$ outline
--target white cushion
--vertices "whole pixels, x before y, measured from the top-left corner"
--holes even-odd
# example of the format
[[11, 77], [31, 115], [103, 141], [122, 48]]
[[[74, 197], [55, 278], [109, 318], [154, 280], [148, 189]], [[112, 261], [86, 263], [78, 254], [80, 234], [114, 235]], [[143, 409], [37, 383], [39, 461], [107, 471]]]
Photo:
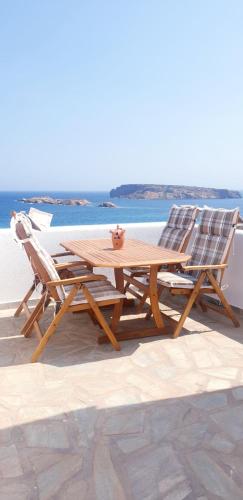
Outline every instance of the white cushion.
[[194, 278], [190, 275], [177, 273], [163, 272], [159, 272], [157, 276], [158, 280], [158, 284], [166, 287], [173, 288], [194, 288], [196, 280], [195, 278]]

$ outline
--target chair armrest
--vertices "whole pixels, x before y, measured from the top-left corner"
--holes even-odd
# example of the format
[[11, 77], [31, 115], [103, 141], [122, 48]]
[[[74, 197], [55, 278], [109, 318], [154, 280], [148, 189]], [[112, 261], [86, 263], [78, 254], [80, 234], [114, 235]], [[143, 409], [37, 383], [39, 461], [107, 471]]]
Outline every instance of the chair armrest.
[[68, 251], [64, 252], [62, 252], [54, 254], [51, 254], [52, 259], [53, 258], [66, 256], [73, 255], [72, 252]]
[[226, 268], [228, 264], [220, 264], [216, 265], [210, 264], [208, 265], [204, 264], [206, 265], [184, 266], [183, 265], [183, 270], [188, 270], [186, 271], [193, 270], [211, 270], [216, 269], [214, 270], [220, 269], [224, 269]]
[[49, 287], [66, 286], [70, 285], [81, 284], [85, 282], [107, 280], [107, 277], [103, 275], [99, 275], [92, 274], [84, 276], [80, 276], [72, 278], [63, 279], [52, 281], [47, 282], [46, 285]]
[[85, 261], [70, 261], [72, 262], [67, 262], [59, 263], [55, 264], [56, 271], [57, 270], [61, 270], [74, 267], [78, 267], [82, 265], [87, 264]]

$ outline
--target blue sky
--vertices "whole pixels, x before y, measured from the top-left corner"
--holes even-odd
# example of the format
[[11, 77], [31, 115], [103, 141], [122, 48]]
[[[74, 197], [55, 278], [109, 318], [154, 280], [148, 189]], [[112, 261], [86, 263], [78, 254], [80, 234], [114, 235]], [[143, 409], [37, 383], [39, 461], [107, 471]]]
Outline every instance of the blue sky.
[[200, 1], [178, 0], [99, 0], [43, 0], [39, 1], [15, 0], [8, 2], [0, 0], [0, 189], [106, 190], [122, 183], [142, 182], [198, 185], [216, 187], [243, 188], [243, 1], [205, 0]]

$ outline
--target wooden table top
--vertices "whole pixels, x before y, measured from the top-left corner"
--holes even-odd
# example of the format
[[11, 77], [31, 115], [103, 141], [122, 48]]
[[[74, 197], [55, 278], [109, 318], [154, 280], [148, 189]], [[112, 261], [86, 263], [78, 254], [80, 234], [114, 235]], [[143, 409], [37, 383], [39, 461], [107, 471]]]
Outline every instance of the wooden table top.
[[61, 242], [60, 245], [75, 255], [88, 262], [95, 267], [123, 268], [128, 267], [173, 264], [187, 262], [191, 256], [146, 243], [139, 240], [126, 239], [123, 249], [117, 250], [113, 250], [111, 239], [97, 239], [95, 240], [76, 240]]

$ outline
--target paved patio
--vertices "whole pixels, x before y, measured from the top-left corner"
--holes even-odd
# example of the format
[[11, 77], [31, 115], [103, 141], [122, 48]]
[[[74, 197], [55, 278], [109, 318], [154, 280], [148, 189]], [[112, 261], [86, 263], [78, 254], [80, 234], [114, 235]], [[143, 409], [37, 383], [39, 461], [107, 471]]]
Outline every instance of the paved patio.
[[13, 319], [13, 309], [0, 310], [0, 359], [1, 365], [0, 388], [1, 392], [0, 415], [1, 420], [0, 479], [0, 500], [38, 499], [83, 500], [170, 500], [243, 499], [243, 327], [235, 329], [228, 320], [212, 312], [204, 314], [197, 310], [193, 310], [193, 318], [187, 321], [183, 336], [176, 340], [161, 338], [122, 342], [122, 352], [115, 353], [109, 345], [97, 345], [96, 338], [99, 328], [92, 324], [86, 314], [66, 316], [60, 328], [48, 345], [40, 363], [27, 364], [37, 339], [24, 339], [19, 334], [23, 318]]

